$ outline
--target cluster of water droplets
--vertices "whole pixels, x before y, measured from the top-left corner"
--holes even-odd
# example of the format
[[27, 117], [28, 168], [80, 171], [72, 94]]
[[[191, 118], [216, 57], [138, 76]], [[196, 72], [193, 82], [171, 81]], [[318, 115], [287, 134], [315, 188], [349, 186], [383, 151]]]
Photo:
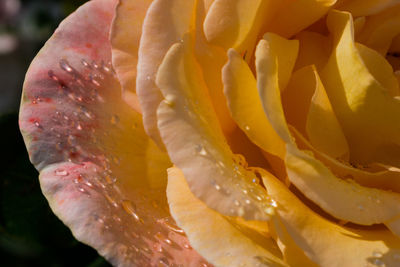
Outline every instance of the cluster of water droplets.
[[[210, 164], [215, 164], [216, 172], [225, 177], [221, 180], [226, 183], [219, 182], [221, 179], [217, 178], [210, 178], [211, 185], [215, 190], [217, 192], [222, 195], [221, 199], [229, 199], [229, 215], [236, 216], [245, 216], [250, 214], [256, 219], [265, 218], [274, 214], [277, 205], [276, 201], [271, 198], [262, 187], [259, 172], [259, 168], [249, 167], [244, 156], [240, 154], [234, 154], [232, 160], [216, 160], [218, 153], [214, 154], [213, 151], [207, 151], [208, 146], [203, 144], [194, 144], [194, 153], [203, 158], [210, 158]], [[238, 189], [234, 194], [234, 190]]]
[[[120, 190], [117, 175], [114, 170], [119, 168], [123, 159], [115, 153], [113, 148], [120, 140], [113, 135], [120, 128], [123, 115], [109, 110], [107, 101], [114, 95], [121, 93], [113, 91], [120, 88], [110, 63], [89, 61], [82, 59], [79, 66], [74, 67], [67, 60], [63, 59], [59, 61], [59, 70], [49, 70], [48, 75], [51, 85], [54, 89], [51, 94], [37, 95], [30, 100], [34, 106], [50, 100], [56, 104], [56, 109], [50, 118], [31, 121], [40, 131], [40, 139], [53, 157], [45, 156], [54, 162], [65, 162], [66, 166], [62, 165], [54, 171], [54, 176], [60, 179], [67, 179], [83, 197], [99, 201], [102, 210], [90, 215], [98, 228], [116, 244], [114, 249], [118, 251], [119, 256], [137, 266], [145, 266], [150, 263], [155, 266], [179, 266], [176, 262], [176, 258], [179, 253], [196, 255], [189, 243], [183, 231], [178, 227], [170, 216], [164, 190], [156, 189], [138, 189], [135, 193], [130, 192], [131, 197], [125, 197], [126, 193]], [[199, 260], [199, 266], [211, 266], [203, 260]], [[134, 131], [137, 125], [133, 125], [130, 131]], [[69, 166], [80, 166], [73, 169]], [[104, 145], [106, 138], [108, 147]], [[50, 148], [47, 144], [53, 144]]]

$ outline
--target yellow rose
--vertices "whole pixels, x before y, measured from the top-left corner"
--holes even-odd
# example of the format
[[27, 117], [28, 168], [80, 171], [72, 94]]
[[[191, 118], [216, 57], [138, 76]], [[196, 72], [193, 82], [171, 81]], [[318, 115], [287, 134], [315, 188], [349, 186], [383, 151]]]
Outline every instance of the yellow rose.
[[92, 0], [65, 20], [33, 61], [26, 76], [20, 114], [20, 125], [32, 162], [39, 171], [42, 189], [56, 215], [66, 223], [78, 239], [94, 247], [114, 265], [127, 266], [400, 266], [400, 104], [399, 99], [400, 55], [400, 4], [395, 0], [139, 0]]

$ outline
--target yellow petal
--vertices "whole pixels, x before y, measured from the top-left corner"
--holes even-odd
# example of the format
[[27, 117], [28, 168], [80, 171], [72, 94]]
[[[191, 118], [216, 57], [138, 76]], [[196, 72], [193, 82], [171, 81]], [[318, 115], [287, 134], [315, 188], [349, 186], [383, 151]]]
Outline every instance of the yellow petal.
[[278, 248], [275, 243], [270, 237], [264, 236], [257, 231], [246, 227], [242, 224], [237, 223], [233, 218], [228, 218], [209, 208], [202, 202], [193, 195], [188, 186], [181, 170], [177, 168], [170, 168], [168, 171], [168, 180], [167, 195], [171, 212], [178, 224], [185, 232], [189, 237], [191, 246], [208, 260], [208, 261], [216, 266], [287, 266], [282, 259]]
[[145, 129], [147, 133], [159, 146], [163, 147], [157, 127], [156, 111], [162, 99], [162, 95], [155, 83], [156, 73], [166, 53], [171, 46], [182, 38], [182, 36], [194, 26], [193, 24], [196, 0], [154, 0], [150, 6], [147, 12], [144, 20], [138, 55], [138, 59], [136, 88], [143, 114], [143, 120]]
[[248, 65], [236, 51], [232, 49], [228, 51], [228, 61], [223, 70], [223, 77], [224, 89], [230, 111], [234, 119], [239, 126], [246, 134], [250, 140], [264, 150], [274, 155], [284, 158], [285, 147], [283, 142], [272, 127], [264, 112], [258, 93], [256, 80]]
[[343, 4], [338, 6], [338, 9], [352, 13], [353, 17], [366, 16], [373, 15], [378, 13], [387, 8], [389, 8], [399, 3], [398, 2], [397, 0], [351, 0], [349, 1], [344, 1], [344, 3]]
[[240, 53], [244, 53], [247, 49], [249, 54], [251, 54], [262, 24], [271, 19], [277, 8], [281, 5], [280, 1], [262, 0], [255, 0], [251, 1], [245, 0], [215, 0], [212, 5], [208, 13], [204, 22], [204, 30], [207, 40], [214, 44], [221, 46], [227, 50], [230, 48], [236, 49]]
[[307, 257], [301, 247], [298, 246], [294, 241], [283, 224], [278, 216], [274, 216], [271, 220], [270, 224], [272, 229], [275, 230], [277, 242], [278, 245], [281, 250], [285, 260], [290, 266], [297, 266], [302, 267], [300, 266], [314, 267], [318, 266]]
[[374, 50], [369, 48], [368, 47], [358, 43], [356, 43], [356, 47], [359, 54], [368, 70], [373, 76], [391, 96], [395, 96], [399, 94], [399, 86], [396, 78], [393, 72], [393, 69], [389, 62], [381, 55]]
[[[269, 220], [269, 215], [264, 211], [269, 205], [265, 198], [265, 194], [263, 188], [257, 184], [250, 182], [255, 178], [254, 174], [246, 170], [236, 162], [235, 157], [226, 142], [210, 102], [207, 88], [203, 79], [198, 64], [195, 59], [190, 34], [183, 42], [175, 44], [171, 47], [159, 69], [157, 76], [157, 83], [165, 98], [158, 110], [158, 126], [169, 155], [173, 163], [182, 170], [191, 190], [197, 198], [203, 201], [211, 208], [225, 215], [234, 216], [240, 216], [248, 220]], [[236, 202], [243, 203], [249, 203], [239, 207], [235, 206]]]
[[400, 251], [400, 243], [399, 239], [390, 233], [390, 231], [384, 229], [366, 230], [357, 230], [339, 226], [323, 218], [316, 214], [306, 206], [298, 199], [279, 181], [270, 175], [266, 174], [262, 178], [268, 190], [268, 194], [275, 199], [278, 205], [277, 214], [282, 223], [293, 240], [304, 252], [311, 260], [320, 266], [329, 267], [354, 266], [384, 265], [388, 267], [393, 267], [398, 266]]
[[289, 180], [306, 196], [331, 215], [341, 220], [353, 222], [358, 224], [367, 225], [382, 223], [400, 215], [400, 194], [377, 189], [364, 187], [352, 181], [339, 179], [321, 162], [315, 159], [312, 155], [300, 150], [289, 144], [287, 147], [286, 164]]
[[225, 50], [220, 47], [214, 46], [207, 41], [203, 31], [203, 24], [207, 9], [211, 3], [203, 3], [203, 5], [197, 4], [195, 35], [195, 49], [196, 57], [202, 69], [203, 74], [212, 102], [225, 136], [229, 137], [237, 126], [230, 115], [223, 92], [223, 86], [221, 78], [221, 73], [223, 65], [225, 64], [227, 59]]
[[280, 96], [281, 92], [286, 86], [288, 84], [297, 55], [298, 51], [298, 41], [294, 40], [287, 40], [272, 33], [267, 33], [259, 43], [256, 50], [257, 85], [263, 106], [265, 112], [271, 124], [280, 137], [287, 143], [291, 143], [291, 139], [284, 115]]
[[348, 145], [340, 125], [334, 113], [330, 102], [323, 85], [315, 68], [313, 70], [316, 81], [316, 86], [314, 94], [311, 100], [311, 102], [307, 117], [306, 128], [307, 134], [311, 142], [315, 148], [322, 151], [332, 157], [337, 158], [348, 158], [349, 154], [349, 150]]
[[282, 103], [284, 110], [287, 122], [295, 127], [304, 135], [306, 135], [306, 127], [307, 115], [309, 111], [310, 107], [311, 100], [317, 86], [317, 81], [316, 77], [314, 73], [314, 66], [309, 65], [294, 72], [290, 80], [288, 85], [285, 89], [282, 94]]
[[116, 12], [111, 30], [110, 36], [112, 47], [112, 62], [123, 90], [127, 101], [135, 110], [140, 111], [140, 108], [138, 100], [135, 94], [136, 92], [136, 69], [138, 58], [138, 52], [140, 37], [142, 33], [142, 24], [147, 10], [152, 0], [134, 1], [120, 0], [116, 8]]
[[377, 79], [371, 73], [361, 55], [354, 42], [351, 15], [345, 12], [332, 11], [328, 16], [328, 26], [334, 37], [334, 50], [328, 63], [321, 74], [321, 77], [336, 115], [343, 129], [350, 148], [350, 156], [352, 161], [359, 162], [370, 162], [374, 160], [380, 161], [381, 159], [377, 158], [377, 150], [387, 147], [392, 148], [397, 148], [400, 143], [400, 128], [396, 126], [400, 124], [400, 103], [390, 96], [388, 92]]
[[303, 31], [296, 35], [295, 39], [299, 40], [299, 51], [294, 70], [297, 70], [303, 67], [310, 65], [315, 65], [318, 71], [325, 65], [328, 60], [330, 52], [330, 46], [331, 46], [329, 38], [321, 34], [314, 32]]
[[377, 170], [369, 168], [366, 168], [360, 165], [360, 167], [354, 167], [350, 165], [331, 157], [324, 153], [315, 149], [301, 133], [289, 125], [290, 132], [296, 140], [298, 147], [304, 150], [309, 150], [313, 152], [314, 156], [330, 169], [338, 177], [342, 179], [352, 179], [359, 184], [366, 187], [385, 189], [400, 193], [400, 174], [397, 168], [390, 167], [383, 169], [381, 168]]
[[386, 54], [391, 45], [392, 39], [400, 33], [400, 5], [397, 5], [375, 15], [368, 17], [362, 32], [358, 35], [356, 40], [373, 49], [384, 55]]
[[284, 37], [288, 38], [299, 32], [312, 24], [318, 20], [325, 15], [328, 11], [336, 2], [336, 0], [299, 0], [295, 1], [291, 1], [279, 10], [275, 15], [273, 19], [267, 25], [264, 31], [270, 31], [278, 34]]
[[394, 53], [399, 53], [400, 51], [400, 35], [398, 35], [392, 39], [392, 41], [391, 45], [389, 49], [389, 52]]

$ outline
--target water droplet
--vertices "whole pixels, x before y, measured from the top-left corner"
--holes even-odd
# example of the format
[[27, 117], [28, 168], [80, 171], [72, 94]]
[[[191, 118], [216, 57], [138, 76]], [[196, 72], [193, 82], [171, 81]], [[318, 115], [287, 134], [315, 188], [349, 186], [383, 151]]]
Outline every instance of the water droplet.
[[252, 202], [248, 199], [246, 199], [245, 202], [246, 204], [250, 204]]
[[127, 200], [123, 200], [122, 202], [122, 206], [125, 211], [125, 212], [134, 217], [135, 220], [138, 221], [140, 220], [139, 216], [136, 214], [134, 205], [133, 205], [131, 201]]
[[221, 187], [217, 184], [214, 186], [217, 191], [221, 190]]
[[59, 64], [62, 70], [63, 70], [69, 73], [73, 72], [73, 69], [66, 60], [62, 59], [63, 60], [60, 60]]
[[116, 178], [111, 176], [108, 174], [106, 174], [105, 179], [108, 184], [112, 184], [116, 182], [117, 179]]
[[111, 124], [116, 125], [118, 123], [119, 123], [120, 120], [118, 115], [113, 115], [111, 118]]
[[251, 128], [247, 125], [244, 127], [246, 131], [249, 131], [250, 129]]
[[76, 127], [76, 129], [80, 131], [81, 129], [82, 131], [82, 127], [80, 123], [78, 123]]
[[275, 213], [275, 212], [274, 208], [270, 207], [269, 207], [265, 209], [265, 212], [269, 215], [274, 215]]
[[172, 107], [175, 105], [175, 97], [172, 95], [169, 95], [165, 96], [164, 102], [169, 106]]
[[81, 59], [81, 63], [84, 67], [91, 68], [90, 64], [84, 59]]
[[40, 127], [40, 123], [37, 121], [35, 121], [34, 124], [36, 127]]
[[385, 264], [381, 259], [377, 258], [376, 258], [372, 260], [372, 263], [377, 266], [384, 267], [385, 265]]
[[207, 154], [207, 152], [202, 145], [198, 144], [199, 145], [196, 145], [195, 149], [197, 152], [198, 153], [203, 156], [206, 156]]
[[272, 200], [271, 198], [270, 203], [271, 206], [277, 208], [275, 207], [279, 207], [278, 206], [277, 202], [273, 199]]
[[238, 200], [234, 200], [234, 205], [236, 206], [240, 206], [240, 202]]
[[384, 255], [379, 251], [374, 251], [372, 255], [374, 256], [372, 257], [380, 258]]
[[55, 175], [60, 176], [67, 176], [69, 174], [66, 170], [62, 169], [58, 169], [55, 171]]
[[106, 193], [104, 195], [105, 197], [112, 206], [117, 207], [118, 207], [118, 205], [114, 199]]

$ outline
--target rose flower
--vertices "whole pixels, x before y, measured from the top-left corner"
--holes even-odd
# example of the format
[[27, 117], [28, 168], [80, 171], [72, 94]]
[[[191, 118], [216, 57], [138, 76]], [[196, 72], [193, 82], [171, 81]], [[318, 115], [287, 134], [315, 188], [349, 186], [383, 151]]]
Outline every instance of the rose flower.
[[32, 162], [39, 171], [42, 190], [55, 214], [70, 228], [77, 239], [93, 247], [115, 266], [400, 266], [400, 103], [399, 99], [400, 41], [400, 3], [395, 0], [122, 0], [93, 0], [84, 5], [62, 23], [33, 61], [26, 76], [20, 114], [20, 126]]

